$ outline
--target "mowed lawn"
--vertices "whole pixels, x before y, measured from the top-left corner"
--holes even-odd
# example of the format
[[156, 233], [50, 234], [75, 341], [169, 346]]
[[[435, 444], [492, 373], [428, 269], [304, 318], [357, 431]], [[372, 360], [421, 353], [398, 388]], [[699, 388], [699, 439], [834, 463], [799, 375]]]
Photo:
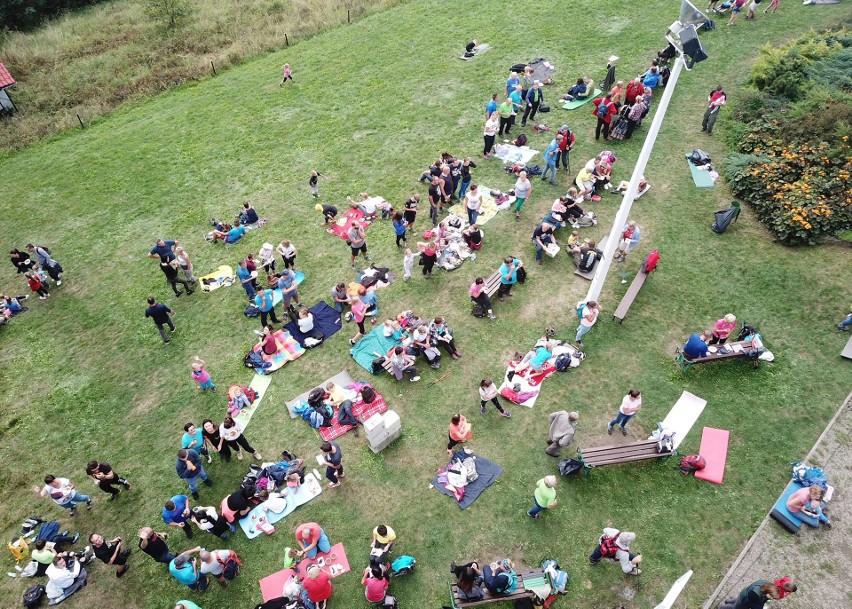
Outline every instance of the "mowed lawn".
[[[609, 319], [625, 289], [613, 271], [601, 299], [606, 311], [586, 342], [587, 358], [580, 368], [547, 380], [534, 410], [514, 406], [509, 420], [478, 413], [478, 380], [500, 377], [511, 354], [528, 349], [549, 325], [563, 338], [574, 338], [576, 304], [588, 288], [563, 254], [536, 267], [528, 234], [568, 183], [561, 173], [559, 189], [538, 181], [520, 224], [504, 212], [485, 226], [486, 244], [476, 259], [453, 272], [397, 283], [379, 292], [381, 318], [406, 310], [447, 317], [464, 355], [412, 385], [369, 375], [348, 356], [351, 326], [278, 372], [246, 435], [267, 458], [287, 448], [312, 462], [321, 440], [305, 423], [290, 419], [283, 402], [343, 369], [374, 384], [403, 419], [404, 437], [378, 457], [350, 433], [341, 440], [348, 474], [343, 484], [284, 519], [273, 537], [224, 542], [244, 559], [243, 575], [226, 590], [214, 585], [202, 596], [189, 593], [146, 556], [135, 552], [132, 573], [118, 582], [105, 566], [92, 564], [90, 585], [66, 605], [164, 609], [188, 595], [205, 609], [252, 606], [261, 600], [257, 580], [279, 569], [296, 523], [315, 520], [346, 547], [353, 572], [335, 579], [334, 607], [366, 607], [359, 581], [372, 527], [384, 521], [398, 532], [396, 551], [417, 557], [418, 572], [390, 584], [403, 607], [438, 607], [447, 602], [447, 564], [452, 560], [512, 558], [525, 567], [555, 557], [573, 576], [560, 608], [653, 607], [683, 571], [696, 570], [677, 607], [696, 607], [711, 591], [786, 483], [789, 462], [803, 458], [852, 384], [849, 363], [838, 357], [847, 337], [833, 329], [850, 304], [850, 251], [834, 245], [795, 250], [774, 244], [747, 209], [722, 237], [709, 231], [713, 213], [731, 200], [724, 183], [711, 190], [695, 190], [682, 155], [698, 145], [723, 159], [726, 111], [711, 139], [698, 132], [707, 92], [721, 82], [734, 102], [760, 46], [850, 17], [849, 5], [804, 7], [788, 2], [777, 15], [702, 35], [712, 59], [682, 77], [646, 174], [654, 186], [634, 207], [643, 242], [626, 267], [631, 277], [652, 247], [663, 257], [622, 326]], [[555, 99], [584, 72], [600, 82], [609, 54], [619, 54], [619, 79], [641, 73], [664, 44], [662, 34], [678, 13], [672, 3], [563, 3], [545, 6], [477, 0], [464, 3], [418, 2], [396, 8], [120, 112], [92, 127], [2, 159], [5, 250], [31, 242], [49, 244], [67, 272], [48, 301], [29, 300], [30, 311], [1, 330], [0, 373], [3, 537], [10, 539], [28, 514], [60, 519], [64, 527], [132, 540], [141, 525], [161, 526], [160, 509], [169, 496], [187, 491], [173, 470], [183, 424], [223, 416], [224, 394], [200, 395], [189, 378], [189, 359], [200, 354], [220, 388], [252, 378], [241, 362], [260, 322], [242, 316], [245, 294], [238, 286], [174, 300], [148, 250], [158, 236], [179, 239], [192, 254], [199, 275], [287, 237], [299, 248], [298, 266], [308, 276], [300, 291], [306, 303], [326, 299], [333, 283], [354, 279], [344, 242], [323, 232], [306, 183], [312, 167], [331, 177], [321, 183], [322, 200], [343, 207], [345, 195], [366, 191], [397, 203], [425, 189], [415, 178], [442, 150], [475, 158], [475, 182], [506, 190], [513, 184], [496, 159], [480, 162], [484, 102], [503, 87], [509, 65], [544, 55], [557, 65], [557, 84], [544, 90], [553, 111], [540, 117], [554, 128], [566, 122], [578, 133], [571, 173], [605, 146], [594, 141], [591, 108], [564, 112]], [[673, 460], [613, 467], [559, 481], [559, 506], [535, 523], [527, 517], [535, 481], [557, 469], [544, 452], [549, 412], [565, 408], [581, 412], [574, 448], [628, 440], [606, 436], [605, 425], [630, 387], [642, 390], [645, 408], [631, 426], [631, 439], [645, 438], [685, 389], [709, 400], [707, 408], [679, 451], [697, 453], [702, 425], [732, 430], [724, 486], [683, 478]], [[728, 312], [758, 326], [777, 361], [754, 371], [748, 363], [726, 362], [681, 373], [672, 361], [675, 346]], [[473, 449], [506, 469], [499, 481], [465, 512], [427, 485], [446, 457], [446, 424], [459, 411], [474, 423]], [[527, 260], [530, 280], [496, 308], [498, 322], [472, 318], [466, 288], [477, 275], [488, 276], [508, 252]], [[604, 525], [637, 532], [636, 548], [645, 555], [642, 578], [625, 577], [611, 564], [590, 567], [585, 559]], [[95, 496], [95, 508], [71, 520], [27, 490], [50, 472], [71, 478]], [[247, 199], [270, 221], [232, 248], [204, 242], [210, 216], [227, 218]], [[90, 458], [108, 460], [135, 485], [114, 504], [87, 482], [82, 469]], [[208, 470], [216, 486], [201, 489], [203, 505], [215, 505], [240, 482], [249, 462], [215, 462]], [[401, 260], [389, 223], [377, 222], [367, 233], [372, 258], [402, 275]], [[166, 347], [142, 312], [152, 293], [175, 308], [178, 332]], [[616, 144], [615, 179], [628, 179], [648, 123], [632, 142]], [[582, 234], [597, 239], [605, 234], [620, 199], [610, 196], [592, 207], [602, 224]], [[27, 286], [6, 263], [0, 269], [0, 290], [25, 294]], [[15, 606], [28, 582], [3, 578], [2, 605]], [[494, 47], [470, 63], [455, 59], [471, 37]], [[279, 65], [292, 65], [297, 84], [279, 88]], [[525, 129], [532, 145], [542, 151], [551, 138]], [[197, 532], [194, 542], [221, 548], [216, 539]], [[170, 543], [174, 550], [192, 547], [178, 532]]]

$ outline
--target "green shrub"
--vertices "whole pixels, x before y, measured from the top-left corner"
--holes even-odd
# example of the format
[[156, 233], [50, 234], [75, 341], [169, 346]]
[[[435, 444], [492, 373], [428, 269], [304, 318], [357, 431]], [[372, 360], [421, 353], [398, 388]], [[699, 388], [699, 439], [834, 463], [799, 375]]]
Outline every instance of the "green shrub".
[[802, 98], [810, 85], [807, 70], [813, 62], [820, 61], [838, 53], [843, 49], [843, 45], [829, 35], [812, 34], [799, 39], [786, 47], [776, 49], [767, 45], [763, 47], [753, 69], [751, 81], [759, 91], [773, 95], [780, 95], [792, 101]]

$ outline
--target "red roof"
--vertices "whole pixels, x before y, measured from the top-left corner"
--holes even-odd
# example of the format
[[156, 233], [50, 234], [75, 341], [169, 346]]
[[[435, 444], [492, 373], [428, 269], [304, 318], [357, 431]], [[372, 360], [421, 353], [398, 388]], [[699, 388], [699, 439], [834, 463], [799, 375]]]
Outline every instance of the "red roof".
[[5, 88], [16, 84], [16, 82], [2, 62], [0, 62], [0, 90]]

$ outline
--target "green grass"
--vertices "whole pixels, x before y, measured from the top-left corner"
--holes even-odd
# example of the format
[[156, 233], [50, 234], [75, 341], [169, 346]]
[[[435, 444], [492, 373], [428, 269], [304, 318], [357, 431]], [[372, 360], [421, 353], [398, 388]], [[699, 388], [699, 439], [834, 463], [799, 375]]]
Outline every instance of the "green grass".
[[[788, 462], [802, 458], [848, 391], [852, 375], [838, 354], [846, 338], [832, 329], [848, 305], [849, 250], [835, 246], [793, 250], [776, 245], [747, 210], [724, 236], [709, 231], [713, 212], [731, 201], [725, 186], [700, 191], [693, 186], [682, 154], [699, 145], [721, 159], [721, 142], [698, 134], [706, 92], [721, 81], [734, 101], [760, 44], [796, 36], [804, 24], [823, 26], [850, 14], [845, 4], [815, 9], [790, 4], [775, 16], [704, 35], [711, 59], [682, 77], [647, 171], [654, 188], [633, 207], [644, 241], [627, 267], [632, 274], [652, 246], [663, 258], [622, 326], [608, 320], [625, 289], [613, 274], [602, 295], [604, 316], [586, 341], [588, 358], [579, 369], [548, 379], [534, 410], [514, 407], [512, 420], [479, 416], [476, 383], [483, 377], [499, 378], [511, 353], [527, 348], [551, 325], [566, 339], [576, 326], [574, 307], [589, 285], [573, 274], [564, 256], [530, 268], [530, 279], [509, 302], [497, 305], [498, 323], [471, 318], [466, 288], [475, 276], [489, 274], [508, 251], [533, 261], [528, 233], [561, 190], [538, 183], [520, 224], [504, 213], [486, 225], [486, 244], [479, 257], [453, 273], [397, 284], [378, 293], [383, 316], [411, 307], [425, 316], [444, 314], [455, 329], [464, 358], [412, 385], [370, 378], [403, 418], [404, 437], [378, 457], [350, 433], [342, 441], [348, 467], [346, 483], [283, 520], [273, 538], [228, 542], [244, 559], [243, 576], [226, 591], [213, 586], [198, 602], [206, 609], [259, 602], [258, 579], [277, 570], [297, 522], [314, 519], [346, 547], [354, 572], [335, 580], [334, 607], [366, 607], [358, 582], [372, 526], [386, 521], [399, 533], [398, 551], [418, 557], [419, 572], [391, 584], [404, 607], [435, 607], [446, 601], [446, 565], [453, 559], [493, 559], [508, 555], [527, 567], [553, 556], [573, 575], [561, 607], [612, 607], [627, 588], [636, 607], [653, 607], [683, 570], [696, 570], [679, 607], [693, 607], [706, 598], [785, 484]], [[19, 152], [0, 162], [6, 181], [4, 242], [7, 249], [33, 242], [50, 244], [68, 272], [48, 302], [30, 301], [31, 310], [4, 330], [0, 367], [0, 455], [6, 465], [0, 484], [4, 537], [10, 537], [27, 514], [67, 518], [25, 490], [48, 472], [71, 476], [85, 490], [84, 463], [91, 458], [107, 459], [135, 485], [113, 505], [97, 491], [95, 510], [75, 517], [80, 532], [131, 537], [140, 525], [157, 523], [164, 500], [185, 488], [173, 473], [174, 454], [184, 422], [222, 416], [221, 395], [199, 395], [189, 379], [189, 359], [199, 353], [221, 388], [251, 378], [241, 362], [258, 322], [241, 316], [244, 294], [238, 287], [173, 300], [147, 252], [156, 236], [181, 239], [203, 273], [258, 249], [264, 241], [294, 240], [307, 279], [301, 292], [307, 303], [326, 298], [333, 282], [352, 279], [344, 243], [322, 232], [305, 182], [312, 167], [332, 177], [321, 184], [324, 200], [342, 205], [345, 195], [368, 190], [399, 204], [420, 188], [415, 177], [442, 150], [479, 157], [483, 104], [513, 63], [545, 55], [558, 66], [558, 85], [545, 89], [549, 102], [582, 72], [599, 79], [610, 53], [621, 55], [620, 78], [642, 71], [663, 43], [660, 34], [676, 16], [661, 2], [646, 3], [641, 18], [622, 0], [601, 11], [597, 5], [518, 6], [507, 13], [503, 2], [480, 0], [466, 3], [418, 2], [382, 12], [198, 84], [192, 84], [122, 110], [92, 127]], [[535, 480], [556, 469], [543, 451], [549, 411], [574, 408], [582, 414], [574, 448], [606, 442], [605, 425], [630, 386], [642, 389], [646, 407], [631, 428], [635, 437], [654, 428], [684, 389], [708, 399], [707, 409], [680, 451], [697, 452], [702, 424], [732, 430], [725, 485], [717, 486], [681, 477], [672, 461], [614, 467], [559, 482], [559, 507], [534, 524], [525, 516]], [[349, 328], [278, 372], [246, 435], [268, 457], [286, 447], [311, 460], [320, 440], [303, 422], [290, 420], [283, 402], [346, 367], [357, 378], [368, 377], [348, 356]], [[729, 311], [758, 326], [778, 361], [757, 370], [733, 361], [679, 373], [673, 361], [674, 346]], [[446, 425], [452, 412], [463, 412], [474, 422], [472, 448], [506, 468], [501, 479], [465, 512], [427, 486], [445, 458]], [[102, 565], [93, 565], [90, 587], [67, 603], [70, 608], [120, 603], [130, 609], [163, 607], [187, 593], [141, 553], [128, 577], [117, 583]], [[645, 574], [628, 582], [613, 565], [587, 566], [585, 557], [604, 525], [637, 531]], [[203, 241], [209, 216], [227, 216], [249, 198], [271, 222], [233, 248], [214, 247]], [[602, 148], [594, 143], [591, 111], [562, 112], [542, 116], [553, 127], [567, 121], [578, 133], [573, 170]], [[149, 293], [163, 298], [177, 310], [178, 335], [167, 349], [142, 314]], [[387, 222], [367, 231], [373, 259], [401, 273], [401, 259]], [[237, 461], [209, 467], [216, 488], [202, 490], [202, 504], [216, 504], [245, 474]], [[505, 190], [512, 184], [495, 161], [486, 161], [474, 173], [477, 182]], [[617, 146], [616, 178], [627, 177], [641, 145], [639, 139]], [[456, 61], [460, 45], [472, 36], [495, 47], [471, 63]], [[584, 234], [600, 238], [616, 210], [615, 196], [594, 206], [602, 225]], [[6, 607], [18, 602], [25, 582], [6, 580], [0, 597]], [[0, 277], [4, 292], [25, 292], [26, 286], [4, 264]], [[288, 60], [299, 84], [279, 90], [276, 69]], [[526, 131], [540, 150], [550, 138]], [[431, 389], [426, 384], [445, 372], [451, 375]], [[591, 20], [597, 27], [565, 29]], [[177, 535], [173, 547], [188, 547]]]

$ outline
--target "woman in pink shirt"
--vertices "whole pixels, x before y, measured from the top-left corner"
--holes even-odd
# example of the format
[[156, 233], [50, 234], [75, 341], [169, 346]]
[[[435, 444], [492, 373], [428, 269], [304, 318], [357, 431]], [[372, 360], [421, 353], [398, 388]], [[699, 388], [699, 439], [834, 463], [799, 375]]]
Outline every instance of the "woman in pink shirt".
[[350, 344], [354, 345], [365, 333], [364, 320], [367, 307], [360, 299], [358, 296], [353, 296], [352, 299], [351, 310], [352, 318], [357, 323], [359, 331], [350, 341]]
[[736, 316], [732, 314], [728, 314], [717, 321], [712, 331], [712, 338], [708, 344], [712, 345], [717, 344], [724, 344], [732, 331], [736, 328]]
[[373, 566], [364, 570], [361, 582], [361, 585], [365, 586], [365, 596], [367, 601], [373, 603], [381, 603], [384, 601], [389, 584], [387, 577], [380, 566]]
[[493, 312], [491, 299], [485, 291], [485, 280], [481, 277], [477, 277], [473, 284], [471, 284], [469, 292], [471, 299], [483, 309], [491, 320], [495, 320], [497, 319]]
[[809, 486], [811, 487], [799, 489], [790, 496], [787, 501], [786, 506], [789, 511], [811, 526], [818, 527], [820, 522], [824, 522], [830, 529], [831, 523], [828, 517], [823, 513], [822, 500], [825, 494], [825, 489], [818, 485]]

